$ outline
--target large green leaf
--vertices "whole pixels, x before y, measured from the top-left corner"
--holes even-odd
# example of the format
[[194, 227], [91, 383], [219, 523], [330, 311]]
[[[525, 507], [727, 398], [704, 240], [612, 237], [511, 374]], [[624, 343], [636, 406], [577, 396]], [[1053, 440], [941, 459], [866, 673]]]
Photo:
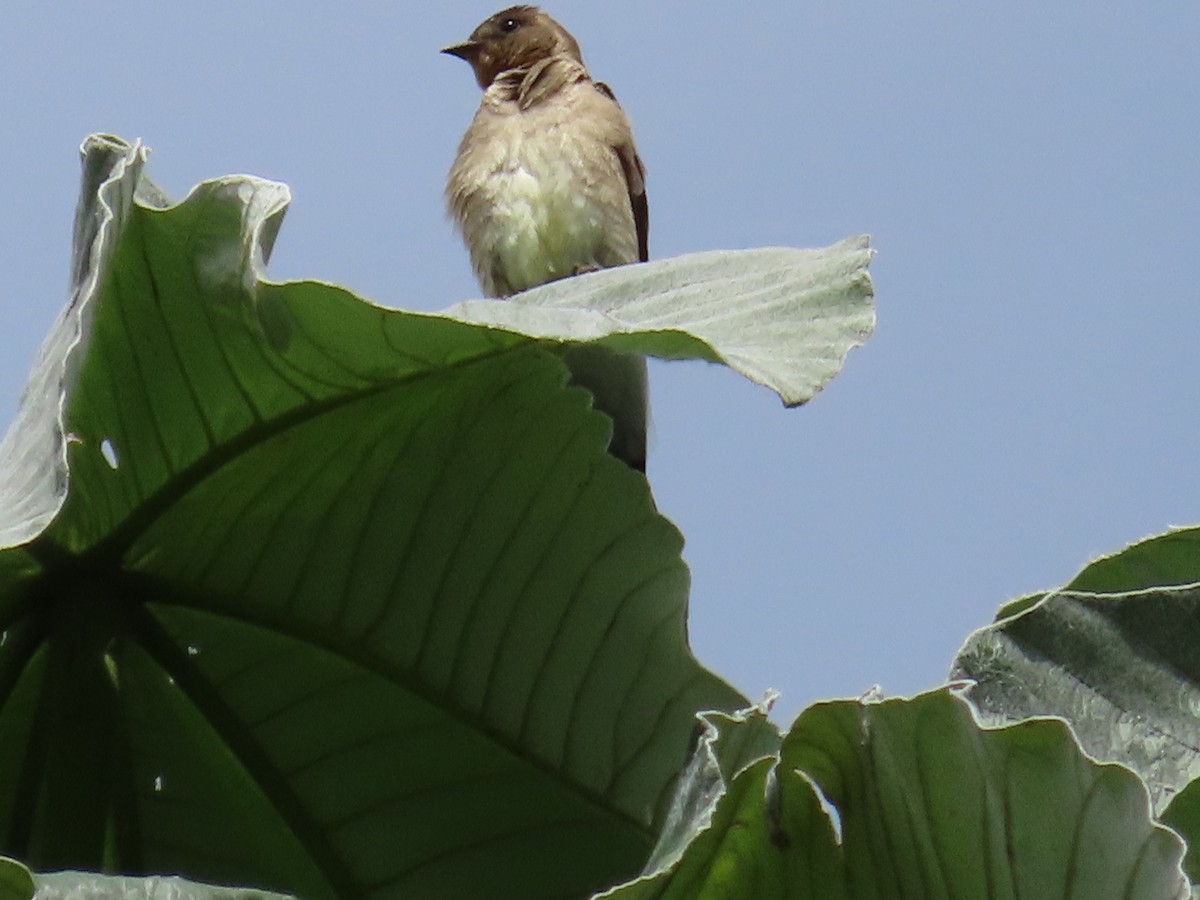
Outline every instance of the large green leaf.
[[[752, 719], [710, 728], [698, 753], [711, 761], [690, 768], [674, 808], [691, 811], [691, 839], [684, 852], [666, 855], [640, 879], [603, 894], [609, 900], [871, 900], [878, 898], [969, 898], [1041, 900], [1179, 900], [1190, 895], [1179, 865], [1183, 849], [1178, 837], [1152, 821], [1143, 784], [1122, 766], [1097, 764], [1082, 754], [1065, 725], [1057, 720], [1028, 721], [1000, 729], [981, 728], [953, 687], [911, 699], [840, 701], [816, 705], [800, 715], [775, 756], [761, 751], [749, 756], [729, 732], [762, 727]], [[732, 753], [740, 758], [725, 765], [718, 790], [712, 788], [720, 759]]]
[[1006, 606], [996, 623], [971, 635], [954, 663], [954, 675], [975, 681], [969, 697], [989, 722], [1009, 722], [1036, 715], [1057, 715], [1068, 721], [1083, 747], [1097, 759], [1119, 761], [1135, 771], [1145, 780], [1157, 812], [1189, 839], [1188, 871], [1200, 878], [1200, 803], [1196, 784], [1200, 767], [1200, 529], [1190, 527], [1155, 536], [1090, 564], [1062, 589]]
[[[685, 258], [573, 279], [507, 304], [472, 304], [441, 316], [378, 308], [333, 285], [267, 282], [261, 274], [288, 198], [284, 186], [240, 176], [205, 183], [173, 207], [141, 176], [143, 149], [100, 136], [87, 142], [72, 300], [47, 340], [17, 420], [0, 450], [0, 638], [0, 848], [36, 867], [167, 873], [322, 897], [578, 896], [639, 869], [650, 850], [700, 710], [733, 710], [745, 700], [694, 661], [686, 642], [687, 575], [677, 531], [657, 513], [644, 478], [604, 453], [611, 425], [580, 388], [567, 388], [562, 341], [594, 339], [614, 350], [726, 359], [796, 403], [812, 395], [871, 326], [869, 252], [860, 240], [826, 251], [765, 251]], [[490, 310], [519, 317], [501, 330], [474, 322]]]
[[1196, 528], [1154, 537], [1090, 564], [1065, 587], [1007, 607], [996, 623], [971, 635], [957, 657], [952, 675], [976, 682], [969, 696], [989, 722], [1007, 722], [1037, 715], [1058, 715], [1070, 722], [1083, 747], [1096, 758], [1123, 762], [1144, 777], [1159, 812], [1185, 786], [1200, 774], [1200, 557]]

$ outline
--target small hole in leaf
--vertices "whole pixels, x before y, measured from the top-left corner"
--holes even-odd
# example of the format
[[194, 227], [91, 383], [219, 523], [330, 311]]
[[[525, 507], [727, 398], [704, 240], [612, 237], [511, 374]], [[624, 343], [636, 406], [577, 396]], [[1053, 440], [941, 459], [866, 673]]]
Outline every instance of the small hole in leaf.
[[100, 443], [100, 452], [112, 470], [116, 470], [119, 466], [119, 460], [115, 446], [112, 441], [106, 438]]

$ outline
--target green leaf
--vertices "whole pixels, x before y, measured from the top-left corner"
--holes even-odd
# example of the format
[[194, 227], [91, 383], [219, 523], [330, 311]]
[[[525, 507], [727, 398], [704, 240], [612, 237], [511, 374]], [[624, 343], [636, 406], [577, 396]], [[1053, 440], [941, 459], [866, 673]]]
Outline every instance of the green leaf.
[[751, 708], [732, 715], [713, 713], [702, 714], [703, 729], [697, 749], [676, 788], [675, 798], [656, 847], [647, 865], [647, 871], [666, 870], [674, 866], [704, 829], [718, 799], [741, 772], [765, 760], [777, 758], [781, 737], [778, 729], [768, 718], [765, 706]]
[[27, 868], [15, 860], [0, 855], [0, 900], [32, 900], [36, 887], [33, 876]]
[[1187, 845], [1187, 854], [1184, 861], [1184, 868], [1193, 884], [1200, 884], [1200, 780], [1193, 780], [1189, 785], [1173, 797], [1161, 815], [1161, 821], [1172, 828], [1183, 837]]
[[1195, 528], [1152, 538], [1089, 565], [1066, 588], [1041, 595], [1021, 607], [1011, 606], [1004, 618], [972, 635], [954, 660], [953, 677], [975, 681], [969, 696], [987, 722], [1014, 722], [1031, 716], [1056, 715], [1069, 722], [1085, 750], [1098, 759], [1122, 762], [1143, 777], [1158, 812], [1200, 773], [1200, 730], [1196, 714], [1200, 707], [1200, 655], [1196, 651], [1200, 629], [1200, 565]]
[[1083, 569], [1064, 589], [1072, 591], [1099, 593], [1119, 593], [1166, 586], [1181, 586], [1200, 582], [1200, 528], [1193, 527], [1172, 530], [1136, 543], [1117, 553], [1098, 559]]
[[129, 213], [146, 153], [108, 136], [94, 136], [85, 143], [83, 181], [74, 232], [75, 246], [70, 298], [44, 342], [24, 393], [15, 419], [0, 445], [0, 547], [18, 546], [42, 532], [60, 508], [67, 494], [67, 445], [70, 438], [63, 419], [62, 400], [74, 385], [95, 304], [91, 300], [108, 274], [108, 264], [118, 241], [120, 223]]
[[[657, 513], [645, 479], [604, 452], [612, 425], [581, 389], [567, 387], [562, 345], [591, 328], [608, 348], [750, 361], [794, 403], [832, 374], [828, 364], [789, 369], [779, 343], [795, 339], [790, 316], [823, 335], [824, 309], [861, 339], [871, 309], [866, 250], [856, 244], [813, 256], [797, 251], [684, 259], [588, 276], [519, 302], [536, 327], [501, 330], [467, 321], [478, 312], [419, 314], [377, 307], [335, 286], [315, 282], [269, 283], [262, 272], [288, 198], [285, 186], [241, 176], [206, 182], [173, 207], [142, 176], [143, 148], [100, 136], [85, 144], [85, 189], [77, 224], [75, 289], [41, 356], [17, 419], [0, 454], [0, 628], [0, 847], [38, 867], [172, 874], [320, 897], [578, 896], [638, 870], [652, 846], [700, 710], [735, 710], [745, 699], [695, 662], [686, 643], [687, 576], [678, 532]], [[668, 293], [679, 320], [650, 331], [616, 301], [638, 271]], [[731, 311], [772, 319], [740, 353]], [[605, 312], [557, 307], [571, 296], [608, 298]], [[854, 340], [822, 337], [836, 357]], [[654, 290], [630, 295], [654, 310]]]
[[[602, 895], [611, 900], [741, 900], [807, 900], [864, 900], [889, 897], [954, 898], [1064, 898], [1151, 900], [1190, 896], [1178, 862], [1184, 849], [1175, 834], [1152, 822], [1143, 785], [1122, 766], [1096, 764], [1080, 752], [1065, 724], [1054, 720], [1029, 721], [1000, 729], [981, 728], [955, 688], [947, 688], [911, 699], [843, 701], [819, 704], [802, 713], [785, 739], [777, 759], [762, 757], [738, 769], [714, 802], [677, 801], [677, 806], [696, 809], [693, 840], [684, 853], [633, 882]], [[682, 790], [712, 794], [701, 780], [681, 785]]]
[[671, 359], [698, 358], [725, 364], [775, 391], [788, 406], [800, 405], [813, 397], [841, 368], [849, 350], [865, 341], [874, 328], [873, 290], [866, 270], [872, 254], [863, 235], [818, 250], [778, 248], [700, 253], [641, 265], [607, 269], [584, 277], [554, 282], [514, 297], [511, 302], [469, 301], [447, 310], [448, 315], [551, 340], [596, 341], [612, 348]]

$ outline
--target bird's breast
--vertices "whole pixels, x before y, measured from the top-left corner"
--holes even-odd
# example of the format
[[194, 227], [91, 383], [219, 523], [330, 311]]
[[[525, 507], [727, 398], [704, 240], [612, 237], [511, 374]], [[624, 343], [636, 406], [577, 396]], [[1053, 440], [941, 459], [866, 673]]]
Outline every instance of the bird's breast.
[[637, 242], [628, 193], [618, 157], [605, 136], [573, 116], [567, 104], [545, 104], [519, 111], [513, 103], [497, 112], [484, 107], [465, 138], [448, 187], [451, 210], [462, 228], [479, 280], [489, 294], [506, 295], [582, 271], [637, 261]]

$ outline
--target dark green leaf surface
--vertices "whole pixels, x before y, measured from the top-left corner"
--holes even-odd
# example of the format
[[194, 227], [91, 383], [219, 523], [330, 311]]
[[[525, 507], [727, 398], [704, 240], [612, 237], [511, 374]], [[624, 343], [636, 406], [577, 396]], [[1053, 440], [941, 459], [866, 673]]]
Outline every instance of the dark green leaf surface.
[[[1181, 900], [1191, 894], [1178, 864], [1184, 848], [1174, 834], [1151, 821], [1145, 790], [1137, 778], [1120, 766], [1096, 764], [1081, 753], [1063, 722], [1031, 721], [1000, 729], [981, 729], [953, 687], [909, 700], [843, 701], [816, 705], [799, 716], [776, 758], [763, 757], [737, 769], [718, 798], [694, 805], [693, 839], [683, 854], [668, 858], [640, 879], [602, 895], [610, 900], [871, 900], [893, 898], [1008, 900]], [[702, 778], [683, 783], [682, 790], [712, 794]]]
[[1104, 593], [1130, 592], [1145, 589], [1200, 583], [1200, 527], [1176, 529], [1138, 542], [1117, 553], [1099, 559], [1087, 566], [1066, 586], [1066, 590], [1081, 592]]
[[1200, 780], [1192, 780], [1188, 786], [1174, 796], [1161, 815], [1161, 821], [1175, 830], [1184, 838], [1188, 848], [1184, 863], [1185, 870], [1194, 885], [1200, 884]]
[[[288, 197], [284, 186], [245, 177], [209, 181], [172, 207], [140, 175], [145, 151], [106, 137], [85, 145], [85, 189], [77, 229], [77, 291], [46, 346], [17, 421], [0, 451], [0, 699], [0, 847], [39, 869], [81, 868], [130, 873], [166, 872], [317, 897], [575, 897], [616, 880], [644, 864], [700, 709], [735, 709], [745, 700], [695, 662], [686, 643], [687, 573], [677, 531], [657, 513], [644, 478], [604, 453], [611, 425], [567, 379], [558, 344], [596, 325], [594, 311], [553, 309], [563, 331], [551, 336], [537, 310], [530, 334], [373, 306], [335, 286], [311, 282], [271, 284], [261, 274]], [[762, 260], [729, 258], [668, 266], [672, 278], [717, 290], [753, 275], [780, 284], [833, 279], [846, 307], [830, 313], [858, 327], [871, 312], [866, 250], [859, 246], [826, 257], [817, 276], [784, 252], [777, 278]], [[679, 327], [646, 334], [605, 311], [599, 338], [619, 349], [732, 357]], [[811, 304], [781, 305], [775, 288], [771, 317], [814, 318]]]

